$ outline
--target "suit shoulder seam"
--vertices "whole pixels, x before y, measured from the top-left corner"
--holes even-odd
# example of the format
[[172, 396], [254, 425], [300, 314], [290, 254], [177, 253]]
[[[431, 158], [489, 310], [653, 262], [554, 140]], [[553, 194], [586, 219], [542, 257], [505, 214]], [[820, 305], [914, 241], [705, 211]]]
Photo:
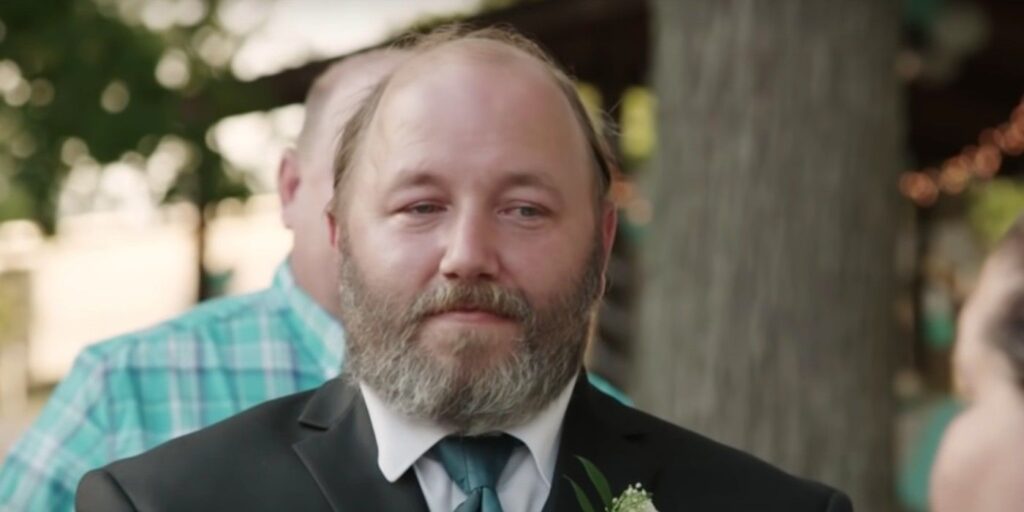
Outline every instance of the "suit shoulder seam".
[[131, 496], [122, 485], [118, 478], [111, 471], [106, 468], [100, 468], [100, 470], [107, 478], [116, 489], [124, 498], [133, 509], [139, 510]]

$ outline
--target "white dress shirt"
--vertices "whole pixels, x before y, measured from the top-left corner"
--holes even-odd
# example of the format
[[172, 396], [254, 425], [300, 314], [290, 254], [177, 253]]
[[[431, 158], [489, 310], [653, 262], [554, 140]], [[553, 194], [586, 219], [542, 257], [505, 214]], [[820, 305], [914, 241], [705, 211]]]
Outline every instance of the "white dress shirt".
[[[388, 482], [396, 482], [412, 465], [428, 506], [431, 512], [450, 512], [465, 500], [466, 494], [449, 477], [442, 464], [427, 453], [438, 441], [454, 432], [432, 422], [407, 417], [393, 412], [372, 389], [360, 384], [378, 447], [378, 466]], [[550, 492], [564, 417], [576, 378], [555, 399], [530, 422], [503, 431], [524, 443], [514, 449], [497, 483], [497, 493], [504, 512], [541, 512]]]

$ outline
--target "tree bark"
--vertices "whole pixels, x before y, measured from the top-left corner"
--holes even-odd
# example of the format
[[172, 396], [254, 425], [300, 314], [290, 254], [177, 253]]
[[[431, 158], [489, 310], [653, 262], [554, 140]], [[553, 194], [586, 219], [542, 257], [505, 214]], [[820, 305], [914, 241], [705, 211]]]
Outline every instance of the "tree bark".
[[893, 260], [901, 202], [895, 187], [901, 164], [903, 131], [899, 85], [893, 66], [899, 38], [899, 3], [888, 0], [782, 0], [655, 0], [653, 9], [655, 86], [659, 101], [659, 142], [647, 185], [655, 214], [645, 236], [637, 351], [631, 391], [641, 406], [678, 423], [755, 454], [794, 473], [824, 481], [848, 492], [859, 510], [892, 510], [894, 400], [891, 391], [897, 333], [893, 311], [897, 291]]

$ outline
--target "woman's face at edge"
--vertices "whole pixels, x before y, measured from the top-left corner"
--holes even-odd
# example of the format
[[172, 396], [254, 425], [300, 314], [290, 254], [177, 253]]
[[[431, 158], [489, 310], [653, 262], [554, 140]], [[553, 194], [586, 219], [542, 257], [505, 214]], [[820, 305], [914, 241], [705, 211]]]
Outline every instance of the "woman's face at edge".
[[1024, 392], [1007, 357], [990, 336], [993, 317], [1011, 296], [1013, 291], [1024, 287], [1024, 271], [1005, 254], [991, 257], [983, 269], [977, 288], [965, 305], [960, 316], [956, 349], [954, 353], [954, 373], [958, 392], [965, 401], [965, 409], [947, 428], [931, 475], [930, 496], [934, 512], [979, 512], [1017, 510], [1024, 507], [1024, 464], [1019, 463], [1024, 455]]

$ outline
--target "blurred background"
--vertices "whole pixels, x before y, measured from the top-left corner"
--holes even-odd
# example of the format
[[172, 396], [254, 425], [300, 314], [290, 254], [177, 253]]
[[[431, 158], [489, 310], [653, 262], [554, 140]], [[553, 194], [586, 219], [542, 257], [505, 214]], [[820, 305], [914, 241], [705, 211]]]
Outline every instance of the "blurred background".
[[304, 93], [317, 73], [346, 54], [385, 43], [409, 28], [426, 28], [451, 20], [509, 24], [540, 42], [575, 75], [588, 106], [605, 112], [623, 168], [614, 192], [621, 207], [621, 227], [591, 367], [638, 399], [639, 406], [756, 453], [793, 471], [848, 489], [864, 510], [926, 510], [927, 471], [943, 429], [956, 410], [949, 365], [958, 309], [974, 283], [987, 248], [1024, 208], [1024, 3], [1012, 0], [877, 0], [825, 6], [817, 1], [522, 0], [12, 0], [0, 3], [0, 451], [25, 429], [82, 346], [168, 318], [207, 298], [262, 289], [286, 254], [290, 236], [280, 223], [275, 184], [278, 158], [302, 126]]

